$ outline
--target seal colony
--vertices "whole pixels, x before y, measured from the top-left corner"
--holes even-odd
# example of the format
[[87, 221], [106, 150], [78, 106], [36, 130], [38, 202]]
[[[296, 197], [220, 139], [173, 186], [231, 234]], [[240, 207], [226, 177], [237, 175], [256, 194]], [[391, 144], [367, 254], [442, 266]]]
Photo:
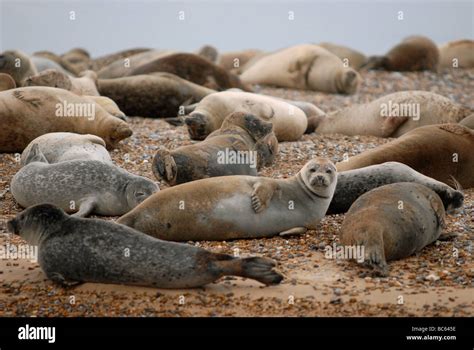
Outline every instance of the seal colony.
[[[162, 288], [191, 288], [211, 283], [223, 276], [238, 276], [254, 279], [266, 285], [278, 284], [283, 278], [273, 261], [264, 257], [238, 258], [171, 241], [222, 241], [298, 235], [317, 228], [324, 215], [346, 213], [339, 239], [342, 245], [362, 245], [365, 249], [364, 261], [383, 277], [389, 274], [387, 262], [415, 254], [440, 237], [446, 215], [463, 206], [463, 188], [474, 187], [473, 110], [454, 101], [454, 96], [414, 90], [397, 91], [375, 99], [357, 99], [363, 103], [328, 112], [316, 105], [324, 101], [319, 94], [311, 102], [295, 100], [287, 93], [284, 98], [262, 94], [263, 85], [335, 94], [356, 95], [366, 69], [382, 69], [400, 72], [471, 67], [471, 40], [460, 40], [438, 47], [425, 37], [409, 37], [382, 57], [370, 57], [349, 47], [333, 43], [295, 45], [272, 52], [245, 50], [222, 53], [208, 44], [195, 53], [143, 48], [128, 49], [95, 59], [85, 49], [75, 48], [61, 55], [46, 51], [28, 55], [16, 49], [0, 53], [0, 152], [22, 152], [18, 169], [9, 186], [17, 205], [27, 208], [8, 223], [8, 230], [40, 248], [40, 265], [48, 278], [64, 286], [85, 282], [129, 284]], [[293, 142], [312, 132], [320, 134], [368, 135], [398, 138], [333, 165], [330, 159], [317, 157], [307, 162], [298, 173], [276, 178], [258, 176], [262, 169], [277, 162], [280, 142]], [[163, 190], [151, 179], [130, 173], [115, 165], [107, 149], [119, 148], [119, 155], [135, 147], [135, 139], [125, 142], [140, 119], [125, 117], [164, 118], [170, 125], [187, 128], [190, 139], [177, 148], [171, 137], [163, 143], [152, 140], [145, 146], [148, 154], [140, 165], [170, 187]], [[81, 218], [90, 215], [120, 216], [116, 222]], [[69, 116], [69, 106], [90, 106], [94, 112], [85, 114], [74, 108]], [[317, 154], [324, 153], [323, 145], [314, 144]], [[139, 254], [123, 255], [124, 246]], [[148, 129], [150, 135], [162, 131]]]

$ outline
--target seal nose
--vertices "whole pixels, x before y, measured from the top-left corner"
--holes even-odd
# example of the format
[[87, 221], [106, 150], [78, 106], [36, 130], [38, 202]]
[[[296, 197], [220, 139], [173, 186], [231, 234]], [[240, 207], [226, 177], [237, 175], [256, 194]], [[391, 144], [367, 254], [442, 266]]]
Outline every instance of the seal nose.
[[311, 185], [325, 186], [326, 184], [326, 177], [322, 174], [318, 174], [314, 176], [311, 181]]

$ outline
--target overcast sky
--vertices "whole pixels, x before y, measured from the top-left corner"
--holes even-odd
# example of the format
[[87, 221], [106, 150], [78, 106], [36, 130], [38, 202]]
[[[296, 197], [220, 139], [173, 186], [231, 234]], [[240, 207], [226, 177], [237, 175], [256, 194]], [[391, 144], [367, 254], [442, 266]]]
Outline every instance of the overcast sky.
[[[438, 43], [464, 38], [474, 38], [474, 0], [452, 1], [250, 1], [237, 0], [229, 1], [118, 1], [104, 0], [88, 1], [0, 0], [1, 31], [0, 50], [20, 49], [28, 53], [40, 50], [49, 50], [60, 54], [73, 47], [84, 47], [96, 56], [131, 47], [148, 47], [192, 51], [205, 44], [212, 44], [222, 51], [249, 48], [272, 50], [300, 43], [328, 41], [350, 46], [367, 54], [382, 54], [404, 37], [415, 34], [426, 35]], [[399, 11], [403, 11], [403, 20], [398, 19]]]

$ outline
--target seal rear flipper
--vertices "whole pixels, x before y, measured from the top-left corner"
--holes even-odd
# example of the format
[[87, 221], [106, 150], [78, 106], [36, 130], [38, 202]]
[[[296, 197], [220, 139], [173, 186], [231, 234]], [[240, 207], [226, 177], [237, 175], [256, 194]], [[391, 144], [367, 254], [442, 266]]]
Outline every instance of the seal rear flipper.
[[30, 149], [30, 150], [24, 161], [24, 165], [26, 165], [33, 162], [49, 163], [42, 152], [41, 151], [39, 147], [39, 144], [35, 143], [34, 143]]
[[176, 183], [177, 173], [177, 166], [173, 156], [170, 151], [164, 148], [158, 150], [153, 159], [152, 165], [152, 169], [153, 173], [158, 180], [163, 180], [172, 185]]
[[230, 259], [215, 261], [214, 263], [221, 271], [224, 276], [226, 275], [237, 276], [254, 279], [266, 285], [274, 285], [278, 284], [282, 281], [283, 277], [280, 273], [274, 270], [276, 263], [272, 259], [258, 257], [242, 258], [235, 258], [229, 257]]
[[285, 236], [302, 234], [306, 233], [307, 229], [306, 227], [296, 227], [279, 233], [280, 236]]
[[96, 203], [95, 198], [88, 198], [80, 203], [80, 205], [79, 210], [75, 213], [70, 216], [79, 217], [85, 217], [91, 214], [93, 211], [95, 207]]
[[179, 117], [169, 118], [165, 118], [164, 121], [171, 125], [176, 126], [180, 126], [184, 125], [184, 118], [180, 116]]
[[251, 204], [253, 209], [256, 213], [260, 213], [262, 211], [267, 208], [276, 190], [278, 190], [278, 185], [274, 182], [256, 182], [253, 186], [253, 191], [251, 195]]

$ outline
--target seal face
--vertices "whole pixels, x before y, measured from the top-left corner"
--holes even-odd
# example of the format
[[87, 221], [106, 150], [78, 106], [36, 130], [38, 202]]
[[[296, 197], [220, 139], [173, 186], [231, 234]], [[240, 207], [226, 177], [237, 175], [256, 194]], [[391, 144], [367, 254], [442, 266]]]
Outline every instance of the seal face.
[[295, 177], [283, 180], [248, 176], [234, 176], [216, 177], [194, 181], [168, 188], [153, 195], [127, 214], [121, 217], [118, 222], [158, 238], [177, 241], [198, 240], [222, 240], [244, 238], [269, 237], [279, 234], [281, 235], [303, 233], [308, 228], [314, 228], [325, 214], [329, 205], [337, 183], [337, 176], [335, 167], [329, 160], [317, 158], [308, 162]]
[[274, 269], [276, 263], [270, 259], [255, 257], [242, 259], [223, 254], [211, 253], [201, 248], [189, 245], [163, 241], [153, 238], [131, 228], [108, 221], [93, 219], [82, 219], [66, 215], [61, 209], [49, 204], [42, 204], [27, 209], [8, 222], [8, 231], [19, 235], [31, 244], [39, 246], [39, 264], [49, 279], [64, 286], [69, 286], [83, 282], [108, 283], [138, 285], [162, 288], [189, 288], [201, 286], [212, 282], [223, 276], [232, 275], [254, 279], [267, 285], [278, 284], [284, 277]]
[[152, 168], [156, 177], [165, 181], [170, 185], [174, 185], [209, 177], [233, 175], [249, 175], [256, 176], [258, 171], [264, 166], [270, 165], [278, 152], [278, 142], [273, 132], [273, 127], [271, 123], [262, 120], [253, 115], [240, 112], [235, 112], [227, 117], [220, 128], [212, 133], [202, 142], [195, 144], [180, 147], [172, 151], [161, 149], [154, 156]]
[[411, 183], [396, 183], [377, 188], [359, 197], [353, 204], [346, 215], [341, 229], [340, 238], [342, 246], [359, 246], [364, 248], [365, 263], [374, 268], [375, 272], [383, 276], [388, 274], [387, 261], [401, 259], [420, 251], [426, 246], [434, 242], [440, 235], [444, 226], [445, 212], [442, 201], [436, 193], [422, 185]]
[[154, 182], [146, 178], [134, 175], [122, 169], [102, 161], [92, 160], [73, 160], [52, 164], [48, 164], [46, 159], [39, 149], [38, 144], [33, 144], [28, 157], [25, 161], [26, 165], [14, 176], [11, 182], [11, 192], [17, 202], [24, 207], [28, 207], [42, 203], [49, 202], [68, 212], [77, 211], [76, 216], [86, 216], [92, 213], [111, 216], [124, 214], [133, 208], [159, 189]]
[[29, 76], [37, 74], [37, 71], [35, 67], [28, 56], [24, 53], [15, 49], [14, 51], [5, 51], [0, 54], [0, 73], [8, 74], [13, 78], [15, 82], [18, 87], [22, 86], [24, 80]]

